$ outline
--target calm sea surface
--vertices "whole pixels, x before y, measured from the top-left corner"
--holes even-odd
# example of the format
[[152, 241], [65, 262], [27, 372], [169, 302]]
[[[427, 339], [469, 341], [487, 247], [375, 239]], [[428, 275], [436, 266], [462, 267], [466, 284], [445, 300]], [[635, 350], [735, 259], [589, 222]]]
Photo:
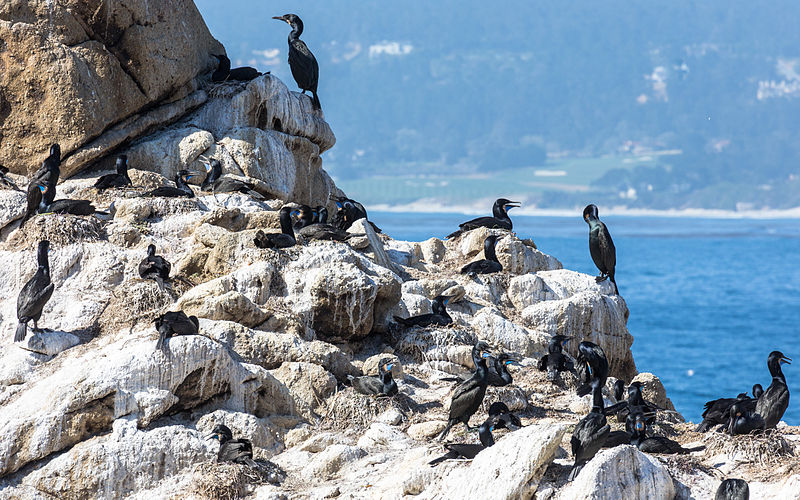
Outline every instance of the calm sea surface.
[[[800, 220], [744, 220], [610, 216], [602, 218], [609, 228], [617, 249], [617, 284], [630, 310], [628, 327], [635, 340], [632, 348], [639, 372], [653, 372], [661, 379], [677, 409], [689, 420], [700, 422], [704, 401], [721, 397], [734, 397], [741, 392], [750, 392], [753, 383], [761, 383], [766, 390], [771, 381], [765, 360], [772, 350], [779, 350], [796, 361], [791, 365], [784, 365], [784, 373], [792, 395], [784, 420], [791, 425], [800, 425], [800, 225]], [[573, 218], [516, 216], [512, 215], [515, 230], [520, 237], [532, 237], [540, 250], [558, 258], [566, 268], [592, 274], [597, 272], [588, 252], [588, 227], [579, 215]], [[397, 240], [421, 241], [435, 236], [441, 238], [453, 231], [459, 222], [475, 217], [456, 214], [370, 212], [370, 219]]]

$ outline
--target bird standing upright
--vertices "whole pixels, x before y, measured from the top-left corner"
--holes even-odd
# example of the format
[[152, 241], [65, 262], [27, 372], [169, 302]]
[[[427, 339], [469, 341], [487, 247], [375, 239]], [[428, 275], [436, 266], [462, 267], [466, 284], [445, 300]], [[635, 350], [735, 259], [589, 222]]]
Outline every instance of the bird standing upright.
[[39, 241], [37, 252], [38, 269], [34, 275], [23, 287], [18, 296], [17, 305], [17, 315], [19, 322], [16, 330], [14, 342], [23, 341], [27, 332], [27, 324], [30, 320], [34, 320], [34, 332], [39, 331], [38, 324], [43, 309], [53, 293], [54, 286], [51, 282], [48, 256], [49, 244], [48, 240]]
[[615, 295], [619, 295], [615, 277], [616, 251], [613, 241], [607, 228], [599, 219], [597, 206], [590, 204], [584, 209], [583, 214], [584, 219], [590, 227], [589, 240], [590, 254], [601, 275], [595, 279], [598, 283], [608, 279], [614, 284]]
[[295, 14], [288, 14], [278, 17], [273, 17], [273, 19], [284, 21], [291, 26], [292, 30], [288, 36], [289, 53], [288, 60], [292, 74], [303, 94], [307, 91], [311, 92], [313, 96], [312, 101], [314, 109], [321, 109], [321, 105], [317, 93], [319, 74], [319, 66], [313, 54], [302, 40], [300, 40], [300, 35], [303, 33], [304, 27], [302, 20]]

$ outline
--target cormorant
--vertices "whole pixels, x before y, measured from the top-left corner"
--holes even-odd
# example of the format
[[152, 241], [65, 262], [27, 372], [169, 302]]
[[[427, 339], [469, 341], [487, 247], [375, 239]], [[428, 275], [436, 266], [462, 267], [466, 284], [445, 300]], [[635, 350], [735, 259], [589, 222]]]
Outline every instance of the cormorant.
[[31, 181], [28, 186], [26, 195], [27, 203], [26, 212], [21, 220], [20, 227], [21, 229], [29, 219], [38, 212], [42, 203], [43, 193], [45, 191], [45, 187], [38, 181]]
[[749, 487], [747, 482], [741, 479], [725, 479], [720, 485], [715, 495], [714, 500], [749, 500]]
[[618, 290], [615, 278], [615, 273], [616, 253], [614, 244], [609, 232], [604, 223], [599, 220], [598, 215], [598, 209], [595, 205], [591, 204], [584, 209], [583, 216], [590, 228], [589, 237], [589, 246], [591, 256], [601, 275], [595, 278], [599, 282], [609, 279], [614, 284], [615, 292], [618, 296]]
[[600, 387], [604, 386], [608, 376], [609, 368], [607, 359], [602, 348], [598, 345], [588, 341], [582, 341], [579, 345], [578, 365], [577, 369], [582, 385], [578, 387], [577, 392], [578, 396], [585, 396], [591, 392], [591, 384], [596, 379], [600, 381]]
[[80, 216], [97, 214], [110, 215], [106, 212], [98, 211], [89, 200], [71, 199], [63, 199], [55, 200], [56, 188], [56, 184], [47, 184], [42, 193], [42, 199], [39, 207], [38, 212], [43, 214], [47, 213], [81, 215]]
[[183, 335], [194, 335], [199, 333], [199, 319], [195, 316], [188, 316], [182, 311], [175, 312], [167, 312], [155, 320], [155, 326], [159, 333], [159, 339], [155, 348], [166, 352], [166, 339], [176, 336]]
[[297, 235], [302, 236], [306, 241], [315, 240], [326, 240], [343, 242], [357, 236], [363, 236], [364, 234], [347, 233], [347, 231], [330, 224], [317, 221], [317, 213], [307, 205], [301, 205], [300, 208], [292, 213], [299, 219], [294, 225]]
[[481, 227], [486, 227], [492, 229], [504, 229], [511, 230], [513, 226], [511, 219], [508, 215], [507, 211], [513, 208], [520, 206], [519, 202], [515, 202], [502, 198], [496, 200], [493, 206], [493, 217], [482, 217], [470, 220], [459, 225], [459, 229], [446, 237], [448, 239], [456, 237], [465, 232]]
[[370, 224], [376, 233], [383, 232], [375, 224], [368, 220], [367, 211], [361, 203], [355, 200], [344, 197], [337, 196], [333, 198], [337, 206], [337, 211], [331, 223], [341, 229], [346, 230], [350, 228], [355, 221], [364, 218]]
[[484, 254], [485, 258], [468, 264], [461, 269], [460, 273], [472, 276], [479, 274], [489, 274], [502, 271], [502, 266], [498, 260], [495, 251], [495, 246], [498, 239], [497, 235], [492, 234], [487, 237], [484, 242]]
[[579, 421], [574, 430], [571, 439], [571, 448], [575, 461], [568, 478], [569, 481], [573, 480], [584, 466], [601, 448], [606, 441], [610, 432], [610, 427], [607, 423], [603, 410], [602, 388], [605, 383], [596, 378], [591, 383], [593, 398], [593, 406], [589, 414]]
[[273, 17], [273, 19], [284, 21], [291, 26], [292, 30], [288, 36], [289, 54], [288, 59], [292, 75], [304, 95], [307, 90], [311, 92], [313, 96], [312, 101], [314, 109], [321, 109], [321, 105], [317, 93], [319, 74], [319, 66], [313, 54], [306, 45], [300, 38], [304, 28], [303, 23], [297, 15], [293, 14], [288, 14], [278, 17]]
[[219, 63], [217, 68], [212, 75], [212, 82], [223, 82], [227, 80], [242, 81], [249, 81], [254, 79], [261, 75], [255, 68], [249, 67], [240, 67], [231, 69], [231, 60], [225, 55], [219, 55], [211, 54], [217, 59]]
[[513, 414], [506, 404], [501, 401], [496, 401], [489, 406], [488, 413], [489, 417], [500, 417], [495, 427], [498, 428], [507, 428], [506, 425], [513, 425], [517, 427], [523, 427], [519, 417]]
[[667, 454], [684, 454], [704, 449], [706, 447], [702, 446], [692, 448], [684, 448], [678, 443], [665, 437], [659, 436], [646, 437], [646, 428], [647, 430], [646, 418], [644, 414], [637, 412], [629, 415], [628, 419], [632, 421], [630, 428], [633, 430], [630, 443], [638, 448], [641, 452]]
[[[649, 425], [655, 422], [656, 416], [656, 412], [661, 409], [644, 399], [641, 392], [642, 387], [641, 382], [635, 381], [628, 386], [627, 395], [627, 399], [611, 406], [605, 409], [605, 415], [611, 415], [616, 414], [618, 422], [627, 422], [628, 415], [632, 413], [643, 413], [646, 418], [646, 423]], [[632, 430], [628, 429], [629, 433]]]
[[266, 198], [256, 191], [253, 183], [227, 177], [222, 175], [222, 167], [220, 161], [213, 158], [204, 163], [207, 173], [206, 177], [201, 185], [201, 191], [207, 191], [225, 193], [237, 192], [248, 195], [257, 200], [262, 201]]
[[257, 248], [287, 248], [295, 245], [296, 241], [292, 225], [291, 214], [292, 208], [285, 206], [280, 209], [279, 215], [280, 222], [282, 233], [265, 233], [259, 229], [254, 238], [254, 243]]
[[488, 384], [492, 386], [505, 386], [511, 384], [513, 381], [512, 377], [507, 368], [509, 364], [516, 363], [516, 360], [511, 358], [511, 356], [507, 353], [503, 353], [493, 359], [493, 363], [487, 365], [489, 371], [488, 378]]
[[156, 249], [155, 244], [150, 244], [147, 249], [147, 256], [140, 262], [138, 270], [141, 278], [146, 279], [152, 279], [156, 281], [161, 291], [165, 291], [164, 282], [169, 279], [171, 268], [171, 264], [161, 256], [155, 255]]
[[615, 401], [620, 402], [623, 400], [624, 396], [625, 382], [621, 379], [617, 379], [614, 383], [613, 387], [614, 389], [614, 395]]
[[98, 178], [94, 185], [95, 188], [100, 192], [106, 189], [123, 187], [133, 185], [128, 174], [127, 155], [121, 155], [117, 157], [115, 165], [116, 173], [104, 175]]
[[31, 179], [31, 184], [35, 181], [39, 181], [44, 185], [48, 184], [53, 185], [57, 185], [60, 175], [61, 151], [60, 145], [58, 143], [51, 145], [49, 155], [43, 162], [41, 167], [37, 171]]
[[394, 320], [401, 326], [406, 328], [415, 326], [426, 327], [432, 325], [446, 326], [452, 323], [452, 319], [446, 309], [446, 305], [452, 297], [440, 295], [433, 299], [431, 306], [432, 308], [432, 313], [424, 314], [403, 319], [397, 316], [393, 316]]
[[144, 197], [187, 197], [191, 198], [195, 196], [191, 188], [187, 183], [188, 179], [195, 176], [186, 170], [181, 170], [176, 174], [175, 181], [176, 187], [168, 186], [163, 186], [150, 191], [142, 195]]
[[6, 188], [18, 191], [22, 191], [16, 184], [16, 183], [5, 175], [9, 172], [7, 167], [0, 165], [0, 186], [6, 187]]
[[478, 428], [478, 433], [481, 444], [462, 444], [456, 443], [444, 445], [448, 452], [442, 456], [429, 462], [429, 465], [434, 466], [444, 461], [459, 458], [474, 459], [480, 451], [495, 444], [492, 434], [495, 428], [505, 428], [505, 419], [499, 416], [489, 416]]
[[479, 350], [479, 356], [477, 360], [476, 370], [472, 376], [467, 380], [457, 385], [453, 392], [447, 425], [440, 435], [440, 441], [446, 437], [453, 425], [462, 422], [470, 430], [469, 423], [469, 419], [479, 408], [484, 398], [488, 383], [488, 370], [486, 360], [491, 354], [484, 348]]
[[728, 433], [732, 435], [743, 434], [749, 434], [756, 430], [763, 430], [765, 427], [764, 419], [758, 414], [754, 414], [751, 410], [746, 407], [748, 406], [745, 402], [741, 401], [733, 404], [730, 409], [729, 421], [727, 427]]
[[547, 371], [547, 378], [552, 381], [555, 380], [559, 372], [568, 371], [577, 374], [573, 362], [567, 355], [562, 352], [565, 345], [572, 337], [560, 335], [555, 335], [550, 339], [548, 347], [548, 354], [544, 355], [539, 361], [537, 366], [540, 371]]
[[[751, 412], [756, 410], [756, 405], [757, 397], [749, 398], [746, 393], [741, 393], [735, 398], [722, 398], [706, 402], [704, 406], [703, 417], [703, 421], [696, 427], [695, 432], [706, 432], [717, 425], [728, 425], [730, 418], [730, 410], [733, 405], [741, 402], [743, 411]], [[760, 384], [755, 384], [752, 389], [754, 394], [763, 394], [763, 390]]]
[[755, 399], [759, 399], [764, 392], [763, 387], [759, 384], [755, 384], [752, 389], [753, 398]]
[[49, 300], [55, 287], [51, 282], [48, 256], [49, 240], [43, 240], [38, 243], [37, 254], [38, 267], [36, 272], [23, 287], [18, 296], [17, 303], [17, 315], [19, 322], [15, 333], [14, 342], [23, 341], [27, 331], [27, 323], [33, 319], [34, 325], [34, 332], [39, 332], [38, 323], [44, 307]]
[[393, 396], [397, 394], [398, 390], [397, 384], [393, 379], [391, 370], [394, 364], [386, 360], [381, 360], [379, 367], [379, 376], [368, 376], [354, 377], [348, 374], [348, 379], [356, 392], [367, 395], [376, 395]]
[[236, 463], [247, 466], [264, 474], [269, 482], [277, 484], [285, 479], [285, 473], [281, 468], [269, 461], [263, 462], [256, 462], [253, 458], [253, 451], [251, 442], [247, 439], [241, 438], [237, 439], [233, 439], [232, 430], [223, 424], [218, 424], [213, 429], [210, 438], [219, 441], [220, 445], [217, 457], [217, 463], [228, 462]]
[[603, 443], [602, 448], [611, 448], [622, 445], [630, 444], [631, 437], [630, 433], [626, 430], [624, 431], [620, 430], [618, 431], [610, 431], [606, 438], [605, 442]]
[[785, 356], [779, 351], [772, 351], [768, 357], [767, 365], [772, 376], [772, 381], [770, 385], [756, 402], [755, 412], [761, 416], [764, 420], [766, 429], [776, 428], [789, 404], [789, 392], [785, 378], [782, 372], [781, 365], [785, 363], [790, 364], [791, 359]]

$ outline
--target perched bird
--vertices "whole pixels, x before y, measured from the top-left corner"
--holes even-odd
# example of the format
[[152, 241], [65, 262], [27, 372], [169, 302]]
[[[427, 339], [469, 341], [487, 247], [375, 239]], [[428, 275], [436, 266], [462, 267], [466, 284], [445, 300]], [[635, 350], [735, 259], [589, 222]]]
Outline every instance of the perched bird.
[[307, 90], [311, 92], [313, 96], [312, 101], [314, 109], [321, 110], [321, 105], [317, 93], [319, 74], [319, 66], [313, 54], [306, 45], [300, 38], [304, 28], [302, 20], [296, 14], [288, 14], [278, 17], [273, 17], [273, 19], [284, 21], [291, 26], [292, 30], [288, 36], [289, 54], [288, 61], [293, 77], [304, 95]]
[[[741, 393], [735, 398], [722, 398], [706, 402], [704, 406], [704, 410], [702, 414], [703, 419], [694, 432], [706, 432], [714, 427], [718, 425], [727, 425], [730, 417], [730, 410], [733, 405], [737, 403], [743, 403], [742, 411], [755, 411], [756, 405], [756, 399], [748, 397], [746, 393]], [[759, 383], [753, 386], [753, 392], [764, 393]]]
[[617, 402], [621, 402], [623, 400], [624, 396], [625, 382], [621, 379], [617, 379], [614, 383], [613, 388], [614, 386], [614, 397]]
[[379, 367], [379, 374], [377, 377], [373, 376], [368, 376], [354, 377], [348, 374], [348, 379], [356, 392], [367, 395], [374, 395], [393, 396], [397, 394], [398, 390], [397, 384], [393, 379], [391, 370], [394, 364], [386, 360], [381, 360]]
[[628, 418], [631, 422], [630, 426], [633, 430], [630, 443], [638, 448], [641, 452], [667, 454], [685, 454], [706, 448], [702, 446], [692, 448], [685, 448], [675, 441], [661, 436], [656, 436], [646, 437], [647, 426], [645, 414], [637, 412], [630, 414]]
[[334, 217], [332, 223], [340, 229], [346, 230], [350, 228], [354, 222], [362, 218], [367, 220], [376, 233], [381, 233], [381, 230], [375, 224], [368, 220], [367, 211], [361, 203], [355, 200], [344, 197], [333, 197], [337, 207], [337, 212]]
[[768, 357], [767, 365], [772, 376], [772, 382], [757, 401], [755, 407], [755, 412], [763, 418], [766, 429], [775, 428], [780, 421], [788, 406], [790, 394], [781, 367], [782, 364], [791, 364], [791, 359], [785, 356], [779, 351], [772, 351]]
[[393, 316], [395, 322], [402, 327], [406, 328], [415, 326], [424, 327], [434, 325], [445, 326], [452, 323], [452, 319], [446, 309], [446, 305], [453, 298], [445, 295], [438, 295], [433, 300], [431, 305], [432, 309], [432, 313], [424, 314], [407, 318], [401, 318], [397, 316]]
[[[110, 215], [106, 212], [97, 210], [89, 200], [71, 199], [63, 199], [55, 200], [56, 188], [56, 184], [47, 184], [42, 193], [42, 199], [39, 206], [38, 212], [43, 214], [47, 213], [79, 215], [81, 216], [97, 214], [106, 215]], [[39, 185], [40, 189], [43, 186]]]
[[459, 225], [459, 229], [445, 237], [448, 239], [455, 238], [463, 233], [480, 227], [484, 227], [492, 229], [502, 229], [511, 230], [513, 226], [507, 211], [513, 208], [521, 206], [518, 202], [515, 202], [502, 198], [496, 200], [493, 206], [493, 216], [489, 217], [482, 217], [470, 220]]
[[595, 379], [599, 381], [601, 387], [604, 386], [609, 372], [609, 367], [607, 359], [604, 352], [600, 346], [588, 341], [584, 341], [579, 344], [578, 368], [577, 369], [579, 377], [583, 385], [579, 386], [576, 393], [580, 396], [588, 395], [591, 391], [591, 385]]
[[38, 323], [44, 307], [49, 300], [55, 287], [51, 282], [48, 256], [49, 240], [43, 240], [38, 243], [37, 254], [38, 267], [36, 272], [23, 287], [18, 296], [17, 303], [17, 315], [19, 322], [15, 333], [14, 342], [24, 341], [27, 331], [27, 323], [33, 319], [34, 324], [34, 332], [39, 332]]
[[165, 291], [164, 282], [169, 279], [171, 268], [171, 264], [161, 256], [155, 254], [156, 248], [154, 244], [150, 244], [147, 249], [147, 256], [140, 262], [138, 270], [141, 278], [155, 280], [162, 292]]
[[199, 331], [199, 319], [195, 316], [188, 316], [183, 311], [167, 312], [155, 320], [155, 326], [159, 333], [159, 339], [155, 348], [166, 352], [166, 340], [174, 336], [185, 335], [196, 335]]
[[489, 417], [500, 417], [495, 426], [497, 428], [506, 428], [511, 425], [518, 427], [523, 427], [519, 417], [513, 414], [506, 404], [501, 401], [496, 401], [489, 406], [488, 413]]
[[592, 384], [593, 406], [589, 414], [579, 421], [574, 430], [570, 441], [574, 462], [568, 478], [570, 482], [577, 476], [583, 467], [601, 448], [606, 441], [610, 432], [610, 427], [607, 423], [603, 410], [602, 385], [599, 379], [593, 379]]
[[599, 220], [598, 215], [598, 209], [595, 205], [591, 204], [584, 208], [583, 217], [589, 226], [589, 246], [591, 256], [601, 275], [596, 278], [596, 282], [600, 282], [609, 279], [614, 284], [615, 292], [618, 296], [618, 290], [615, 278], [616, 253], [614, 244], [609, 232], [604, 223]]
[[477, 359], [476, 370], [472, 376], [467, 380], [457, 385], [453, 392], [452, 396], [447, 425], [440, 435], [440, 441], [446, 437], [453, 425], [462, 422], [470, 430], [469, 423], [469, 419], [478, 409], [483, 401], [488, 383], [488, 370], [486, 360], [491, 354], [484, 348], [479, 349], [479, 355]]
[[49, 155], [43, 162], [41, 166], [31, 179], [31, 182], [38, 181], [45, 185], [49, 184], [52, 185], [57, 185], [60, 175], [61, 151], [60, 145], [58, 143], [51, 145]]
[[292, 225], [291, 214], [292, 208], [284, 205], [279, 212], [279, 217], [282, 233], [265, 233], [259, 229], [254, 238], [254, 243], [257, 248], [287, 248], [295, 245], [296, 241]]
[[100, 192], [106, 189], [113, 188], [118, 188], [133, 185], [128, 174], [127, 155], [121, 155], [117, 157], [115, 165], [116, 173], [104, 175], [98, 178], [94, 185], [95, 188]]
[[563, 353], [563, 347], [572, 337], [560, 335], [555, 335], [550, 340], [548, 346], [548, 354], [544, 355], [539, 361], [537, 367], [541, 371], [547, 371], [548, 380], [554, 381], [559, 373], [564, 371], [568, 371], [576, 374], [574, 363], [567, 355]]
[[285, 478], [286, 474], [281, 468], [269, 461], [263, 462], [256, 462], [253, 458], [253, 452], [252, 443], [247, 439], [241, 438], [237, 439], [233, 439], [232, 430], [223, 424], [218, 424], [213, 429], [210, 438], [217, 440], [220, 444], [217, 457], [217, 463], [230, 462], [247, 466], [265, 475], [268, 481], [275, 484], [282, 482]]
[[715, 495], [714, 500], [749, 500], [750, 497], [749, 492], [749, 487], [747, 482], [741, 479], [725, 479], [720, 485]]
[[760, 415], [747, 408], [746, 402], [741, 401], [733, 404], [730, 409], [729, 421], [727, 427], [728, 433], [732, 435], [745, 434], [749, 434], [754, 431], [765, 429], [765, 421]]
[[43, 199], [43, 193], [46, 189], [40, 181], [33, 181], [28, 184], [26, 196], [27, 202], [26, 211], [21, 220], [20, 225], [21, 229], [29, 219], [38, 212], [41, 207]]
[[217, 59], [219, 63], [217, 68], [212, 75], [212, 82], [223, 82], [228, 80], [237, 81], [249, 81], [254, 79], [261, 75], [255, 68], [249, 67], [240, 67], [231, 69], [231, 60], [225, 55], [219, 55], [211, 54]]
[[16, 184], [14, 181], [7, 177], [8, 172], [8, 168], [0, 165], [0, 186], [10, 189], [18, 191], [22, 191]]
[[627, 395], [627, 399], [605, 409], [606, 416], [616, 414], [618, 422], [627, 422], [627, 418], [629, 414], [638, 412], [644, 414], [646, 418], [646, 423], [650, 425], [655, 422], [656, 416], [656, 412], [661, 409], [644, 399], [642, 395], [642, 387], [641, 382], [635, 381], [628, 386]]
[[508, 365], [516, 363], [516, 360], [511, 357], [508, 353], [503, 353], [498, 356], [490, 358], [493, 363], [486, 363], [489, 371], [488, 376], [488, 384], [497, 387], [509, 385], [513, 382], [512, 376], [508, 371]]
[[478, 453], [487, 448], [495, 444], [492, 433], [496, 428], [505, 428], [507, 419], [502, 416], [496, 415], [490, 415], [478, 428], [478, 433], [481, 444], [465, 444], [453, 443], [444, 445], [448, 452], [444, 455], [429, 462], [429, 465], [434, 466], [444, 461], [461, 458], [468, 459], [474, 459]]
[[222, 166], [218, 159], [213, 158], [204, 163], [207, 173], [206, 177], [201, 185], [201, 190], [214, 192], [225, 193], [237, 192], [248, 195], [257, 200], [262, 201], [266, 198], [256, 191], [253, 183], [231, 178], [226, 176], [222, 176]]
[[479, 274], [489, 274], [502, 271], [502, 266], [498, 260], [496, 255], [495, 248], [498, 239], [497, 235], [492, 234], [487, 237], [484, 242], [484, 254], [485, 258], [468, 264], [461, 269], [460, 273], [472, 276]]
[[297, 235], [302, 236], [306, 241], [313, 240], [326, 240], [343, 242], [357, 236], [362, 236], [365, 234], [348, 233], [347, 231], [327, 223], [317, 222], [317, 215], [313, 209], [306, 205], [301, 205], [300, 208], [293, 213], [298, 219], [294, 226]]
[[752, 389], [753, 398], [755, 399], [759, 399], [764, 392], [764, 390], [761, 384], [755, 384]]
[[150, 191], [142, 195], [144, 197], [187, 197], [191, 198], [195, 196], [191, 188], [187, 183], [188, 179], [195, 176], [186, 170], [181, 170], [176, 174], [175, 181], [176, 187], [168, 186], [163, 186]]
[[313, 209], [314, 218], [314, 222], [323, 224], [327, 223], [328, 219], [328, 210], [323, 206], [318, 206]]

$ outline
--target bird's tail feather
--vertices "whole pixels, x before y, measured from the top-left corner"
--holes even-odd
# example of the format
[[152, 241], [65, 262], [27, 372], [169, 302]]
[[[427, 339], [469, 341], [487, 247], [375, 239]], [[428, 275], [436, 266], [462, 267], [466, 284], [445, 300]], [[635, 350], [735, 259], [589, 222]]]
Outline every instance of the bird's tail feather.
[[162, 280], [161, 276], [156, 275], [154, 278], [154, 279], [157, 283], [161, 292], [164, 293], [165, 291], [165, 287], [163, 279]]
[[156, 346], [156, 349], [159, 350], [166, 352], [166, 337], [167, 331], [164, 329], [160, 329], [159, 332], [159, 339]]
[[451, 429], [455, 422], [453, 420], [449, 420], [446, 426], [443, 431], [442, 431], [438, 437], [440, 441], [444, 439], [447, 435]]
[[689, 448], [683, 448], [682, 452], [686, 453], [700, 451], [705, 449], [705, 447], [704, 445], [700, 445], [700, 446]]
[[609, 276], [610, 281], [614, 284], [614, 291], [615, 295], [619, 295], [618, 287], [617, 286], [614, 275], [612, 272]]
[[457, 453], [453, 451], [449, 451], [449, 452], [442, 456], [433, 460], [428, 463], [429, 465], [434, 466], [438, 465], [440, 463], [450, 459], [454, 459], [458, 458], [458, 453]]
[[575, 479], [580, 472], [584, 465], [583, 463], [579, 464], [577, 462], [573, 467], [568, 477], [568, 481], [571, 481]]
[[27, 322], [20, 322], [17, 327], [16, 330], [15, 334], [14, 341], [17, 342], [24, 340], [27, 330]]
[[321, 105], [320, 101], [316, 92], [312, 92], [313, 96], [312, 101], [315, 110], [321, 110]]

